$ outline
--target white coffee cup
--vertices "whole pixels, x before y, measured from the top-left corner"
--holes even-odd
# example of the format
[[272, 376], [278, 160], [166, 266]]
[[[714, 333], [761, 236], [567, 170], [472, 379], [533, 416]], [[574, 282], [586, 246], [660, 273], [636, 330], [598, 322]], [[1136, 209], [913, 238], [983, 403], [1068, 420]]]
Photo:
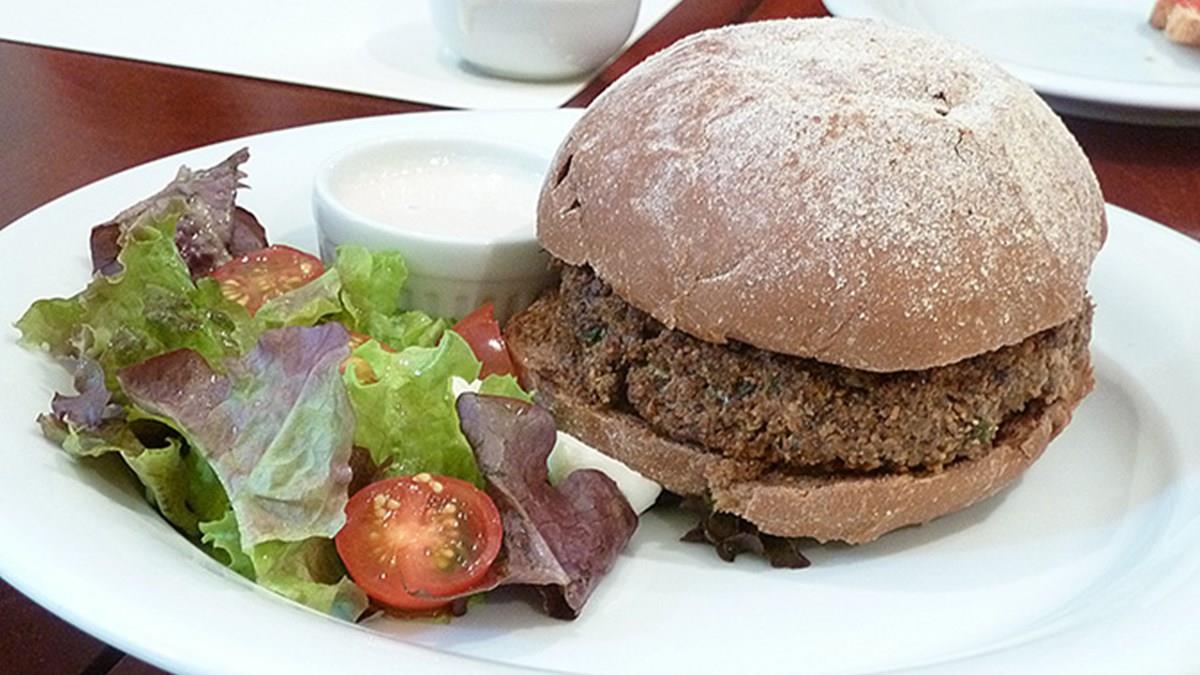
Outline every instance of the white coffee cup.
[[567, 79], [592, 72], [606, 63], [618, 53], [632, 32], [640, 7], [640, 0], [430, 0], [429, 5], [434, 25], [449, 48], [471, 66], [490, 75], [516, 79], [537, 80]]

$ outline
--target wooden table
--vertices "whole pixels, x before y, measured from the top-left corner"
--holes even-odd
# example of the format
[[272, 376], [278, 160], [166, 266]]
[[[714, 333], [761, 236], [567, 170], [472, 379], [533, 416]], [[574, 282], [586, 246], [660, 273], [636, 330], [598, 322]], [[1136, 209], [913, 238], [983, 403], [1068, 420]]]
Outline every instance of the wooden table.
[[[162, 156], [233, 137], [321, 121], [431, 109], [424, 105], [88, 55], [0, 41], [0, 228], [39, 205], [104, 176]], [[1147, 128], [1067, 118], [1067, 123], [1091, 158], [1107, 200], [1152, 218], [1200, 239], [1200, 129]], [[19, 673], [149, 673], [158, 671], [72, 628], [0, 582], [0, 671]], [[630, 67], [684, 35], [709, 27], [761, 19], [825, 15], [820, 0], [686, 0], [568, 105], [583, 106]]]

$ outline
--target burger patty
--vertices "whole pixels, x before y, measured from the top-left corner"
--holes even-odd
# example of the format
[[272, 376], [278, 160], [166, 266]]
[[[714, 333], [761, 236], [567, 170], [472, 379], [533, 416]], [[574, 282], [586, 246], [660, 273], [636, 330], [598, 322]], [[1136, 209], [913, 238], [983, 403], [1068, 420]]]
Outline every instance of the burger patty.
[[758, 349], [742, 343], [713, 344], [669, 328], [622, 300], [588, 268], [563, 265], [556, 310], [565, 328], [545, 338], [560, 341], [552, 351], [560, 356], [558, 384], [593, 405], [632, 412], [647, 422], [657, 433], [772, 470], [804, 472], [878, 472], [935, 471], [956, 460], [976, 458], [989, 452], [1005, 423], [1030, 407], [1052, 403], [1074, 390], [1080, 377], [1086, 376], [1092, 311], [1090, 304], [1072, 320], [1029, 337], [1022, 342], [946, 366], [917, 371], [878, 373], [846, 368]]

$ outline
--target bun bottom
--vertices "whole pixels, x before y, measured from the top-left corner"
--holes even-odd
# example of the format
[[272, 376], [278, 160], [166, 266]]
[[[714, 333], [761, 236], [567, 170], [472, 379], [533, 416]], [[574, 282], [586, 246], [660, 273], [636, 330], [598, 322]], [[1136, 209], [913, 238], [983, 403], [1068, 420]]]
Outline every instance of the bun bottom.
[[550, 340], [542, 339], [555, 329], [555, 314], [541, 301], [509, 322], [505, 335], [514, 359], [522, 366], [539, 402], [550, 409], [561, 428], [678, 494], [707, 496], [717, 510], [742, 517], [770, 535], [862, 544], [901, 527], [923, 523], [968, 507], [998, 492], [1020, 475], [1039, 458], [1051, 440], [1067, 425], [1078, 402], [1091, 391], [1094, 381], [1089, 364], [1082, 366], [1075, 390], [1069, 397], [1034, 407], [1001, 426], [993, 449], [978, 459], [957, 462], [933, 473], [799, 476], [785, 475], [757, 475], [759, 469], [690, 444], [661, 437], [639, 417], [621, 411], [595, 407], [568, 395], [555, 379], [560, 356], [549, 352]]

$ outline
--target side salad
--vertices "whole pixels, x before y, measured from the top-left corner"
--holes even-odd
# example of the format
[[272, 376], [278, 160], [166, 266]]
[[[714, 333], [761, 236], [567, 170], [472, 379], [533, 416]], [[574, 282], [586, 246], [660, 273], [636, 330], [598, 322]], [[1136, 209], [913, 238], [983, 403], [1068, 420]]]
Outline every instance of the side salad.
[[408, 273], [401, 255], [346, 245], [327, 269], [318, 258], [286, 246], [270, 246], [258, 219], [235, 204], [246, 149], [201, 172], [183, 168], [163, 190], [91, 230], [93, 278], [75, 297], [37, 300], [17, 322], [24, 344], [47, 350], [74, 374], [75, 394], [55, 394], [50, 411], [37, 419], [45, 435], [73, 456], [91, 461], [123, 461], [144, 487], [146, 498], [174, 528], [221, 563], [265, 588], [322, 612], [357, 621], [372, 607], [405, 614], [442, 616], [466, 610], [466, 599], [505, 584], [537, 588], [547, 614], [573, 619], [636, 530], [637, 516], [612, 479], [599, 471], [579, 468], [549, 483], [546, 462], [558, 440], [553, 419], [521, 387], [489, 305], [456, 324], [396, 305]]

